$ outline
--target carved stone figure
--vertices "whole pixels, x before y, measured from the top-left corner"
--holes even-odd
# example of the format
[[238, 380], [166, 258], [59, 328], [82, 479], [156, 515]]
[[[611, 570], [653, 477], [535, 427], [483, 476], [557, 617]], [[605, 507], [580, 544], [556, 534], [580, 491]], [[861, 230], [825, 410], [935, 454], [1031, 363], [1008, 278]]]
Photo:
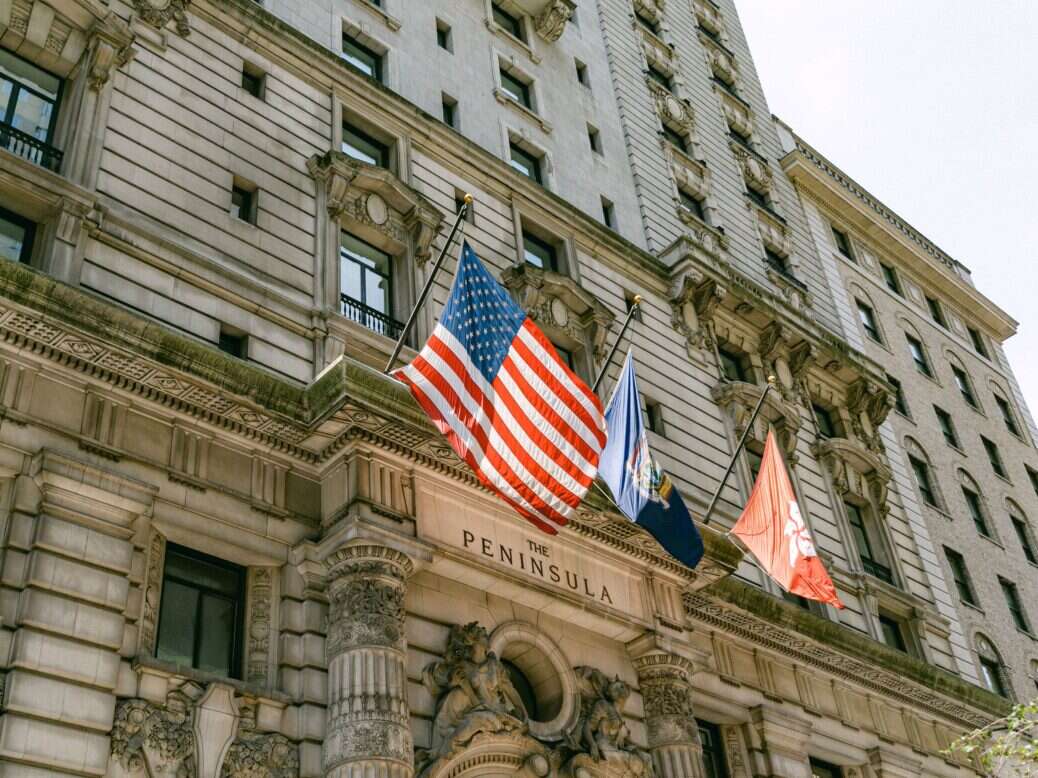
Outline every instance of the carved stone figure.
[[254, 704], [244, 703], [240, 709], [240, 719], [237, 737], [230, 746], [224, 759], [221, 771], [222, 778], [295, 778], [299, 771], [298, 748], [280, 733], [261, 733], [256, 730], [256, 709]]
[[159, 30], [163, 29], [173, 19], [179, 35], [187, 37], [190, 33], [190, 27], [186, 13], [186, 9], [191, 0], [132, 0], [134, 9], [140, 16], [143, 21]]
[[193, 732], [194, 700], [178, 688], [167, 694], [165, 706], [160, 706], [146, 700], [132, 699], [120, 702], [116, 709], [111, 739], [112, 754], [127, 771], [135, 772], [147, 768], [150, 774], [180, 778], [194, 778], [194, 752], [195, 742]]
[[489, 635], [483, 627], [474, 622], [463, 626], [457, 625], [451, 628], [444, 660], [429, 664], [423, 671], [423, 684], [438, 701], [433, 725], [432, 748], [418, 758], [423, 765], [454, 754], [468, 744], [479, 733], [525, 733], [527, 726], [527, 713], [504, 665], [489, 648]]
[[572, 0], [549, 0], [542, 10], [534, 19], [534, 25], [537, 32], [546, 42], [556, 42], [564, 32], [565, 26], [572, 16], [575, 6]]
[[622, 714], [622, 709], [631, 693], [630, 686], [617, 677], [611, 680], [599, 670], [584, 666], [576, 669], [581, 700], [581, 714], [575, 729], [569, 734], [569, 747], [581, 752], [569, 760], [568, 771], [575, 775], [580, 767], [605, 762], [612, 769], [632, 778], [649, 778], [655, 776], [650, 755], [630, 743], [630, 733]]

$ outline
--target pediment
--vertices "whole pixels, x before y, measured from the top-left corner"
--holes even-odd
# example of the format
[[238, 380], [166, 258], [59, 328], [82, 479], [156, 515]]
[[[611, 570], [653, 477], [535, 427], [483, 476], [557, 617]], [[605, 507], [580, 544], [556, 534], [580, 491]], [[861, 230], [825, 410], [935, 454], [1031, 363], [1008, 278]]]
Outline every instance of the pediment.
[[575, 341], [588, 342], [594, 351], [596, 359], [600, 356], [614, 318], [613, 313], [593, 295], [568, 276], [524, 263], [507, 268], [501, 275], [502, 284], [513, 294], [519, 304], [535, 322], [561, 332]]
[[316, 180], [324, 182], [327, 194], [326, 205], [329, 214], [333, 219], [355, 221], [367, 229], [376, 231], [395, 244], [395, 254], [406, 250], [410, 236], [414, 236], [416, 261], [421, 265], [429, 256], [432, 243], [444, 218], [444, 214], [413, 188], [403, 182], [390, 170], [353, 159], [341, 151], [329, 151], [322, 155], [315, 155], [307, 162], [310, 173]]

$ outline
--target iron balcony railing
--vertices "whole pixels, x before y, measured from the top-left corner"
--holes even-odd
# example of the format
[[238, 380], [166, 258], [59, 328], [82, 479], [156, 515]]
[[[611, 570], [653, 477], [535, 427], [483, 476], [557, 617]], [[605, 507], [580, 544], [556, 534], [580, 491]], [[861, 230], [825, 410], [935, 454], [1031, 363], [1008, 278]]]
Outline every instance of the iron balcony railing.
[[62, 151], [47, 143], [6, 123], [0, 122], [0, 148], [50, 170], [57, 172], [60, 167], [63, 155]]
[[865, 572], [870, 575], [889, 584], [894, 585], [894, 580], [892, 570], [888, 567], [866, 557], [862, 557], [861, 559]]
[[342, 314], [347, 318], [360, 324], [378, 334], [394, 339], [399, 338], [404, 325], [393, 318], [370, 307], [346, 294], [341, 294], [342, 308]]

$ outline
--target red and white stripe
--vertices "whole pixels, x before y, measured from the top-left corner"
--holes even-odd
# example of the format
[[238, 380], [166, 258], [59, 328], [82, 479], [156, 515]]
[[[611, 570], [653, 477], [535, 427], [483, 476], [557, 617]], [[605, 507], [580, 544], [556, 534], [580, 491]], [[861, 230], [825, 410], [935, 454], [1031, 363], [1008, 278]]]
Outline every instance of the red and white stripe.
[[599, 457], [606, 441], [604, 414], [597, 396], [561, 361], [546, 336], [528, 319], [523, 322], [493, 383], [488, 383], [469, 358], [468, 353], [448, 329], [439, 324], [413, 363], [394, 372], [395, 377], [407, 384], [432, 421], [487, 487], [499, 495], [524, 517], [549, 534], [555, 534], [579, 504], [597, 473]]

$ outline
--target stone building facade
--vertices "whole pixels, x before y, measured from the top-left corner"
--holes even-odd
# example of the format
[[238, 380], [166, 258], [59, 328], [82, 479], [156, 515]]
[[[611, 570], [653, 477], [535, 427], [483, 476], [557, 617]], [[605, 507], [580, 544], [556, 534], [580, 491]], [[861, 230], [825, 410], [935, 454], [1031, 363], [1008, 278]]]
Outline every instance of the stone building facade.
[[[950, 741], [1034, 692], [1036, 652], [1025, 610], [1036, 598], [1029, 517], [1038, 516], [1036, 430], [999, 346], [1015, 323], [971, 286], [969, 274], [770, 115], [731, 0], [428, 0], [0, 0], [0, 289], [0, 775], [207, 776], [685, 778], [969, 776], [970, 765], [941, 754]], [[681, 566], [594, 493], [559, 536], [540, 535], [487, 494], [383, 367], [466, 192], [476, 199], [463, 234], [580, 374], [596, 375], [635, 293], [645, 299], [631, 332], [653, 448], [697, 514], [703, 511], [770, 373], [778, 379], [705, 537], [708, 555], [695, 571]], [[768, 428], [779, 436], [803, 510], [847, 609], [838, 612], [784, 596], [725, 535], [747, 494]], [[401, 357], [408, 360], [431, 329], [450, 283], [451, 255]]]

